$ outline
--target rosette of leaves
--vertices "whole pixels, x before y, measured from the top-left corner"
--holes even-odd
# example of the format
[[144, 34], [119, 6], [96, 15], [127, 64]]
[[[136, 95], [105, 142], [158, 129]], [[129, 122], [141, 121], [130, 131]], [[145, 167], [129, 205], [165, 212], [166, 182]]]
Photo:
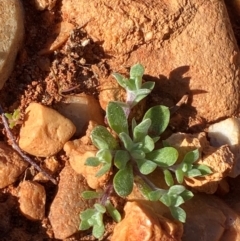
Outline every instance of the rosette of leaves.
[[20, 117], [20, 111], [21, 110], [17, 109], [12, 113], [5, 113], [5, 115], [8, 120], [10, 129], [11, 129], [19, 123]]
[[[145, 114], [141, 122], [137, 123], [133, 117], [130, 127], [128, 121], [128, 116], [132, 107], [149, 94], [154, 86], [154, 83], [150, 82], [142, 83], [142, 78], [144, 70], [140, 64], [131, 67], [129, 80], [118, 74], [113, 74], [120, 85], [126, 89], [127, 95], [126, 103], [118, 102], [109, 102], [106, 111], [106, 119], [111, 131], [107, 128], [103, 126], [98, 126], [94, 128], [91, 134], [92, 143], [99, 149], [95, 157], [91, 157], [87, 159], [85, 164], [91, 166], [100, 166], [99, 171], [95, 174], [98, 178], [113, 169], [114, 173], [113, 180], [113, 187], [116, 193], [121, 197], [126, 197], [132, 192], [135, 178], [140, 178], [143, 187], [142, 192], [149, 200], [156, 201], [160, 201], [169, 208], [174, 218], [185, 223], [186, 215], [184, 209], [178, 207], [193, 196], [192, 192], [188, 191], [183, 185], [175, 184], [175, 180], [181, 184], [185, 177], [193, 177], [205, 175], [212, 172], [209, 168], [203, 165], [195, 164], [199, 157], [198, 149], [188, 153], [180, 164], [178, 160], [178, 151], [165, 143], [165, 147], [158, 149], [155, 148], [155, 143], [160, 140], [160, 135], [164, 132], [169, 123], [170, 117], [170, 113], [169, 108], [160, 105], [150, 108]], [[170, 187], [168, 191], [157, 187], [148, 180], [147, 176], [157, 169], [163, 171], [166, 184]], [[96, 207], [86, 216], [81, 216], [81, 223], [86, 228], [92, 226], [92, 216], [97, 212], [101, 217], [105, 211], [96, 211]], [[117, 138], [110, 133], [116, 132]], [[85, 225], [88, 219], [90, 224]], [[79, 229], [83, 229], [82, 225]]]

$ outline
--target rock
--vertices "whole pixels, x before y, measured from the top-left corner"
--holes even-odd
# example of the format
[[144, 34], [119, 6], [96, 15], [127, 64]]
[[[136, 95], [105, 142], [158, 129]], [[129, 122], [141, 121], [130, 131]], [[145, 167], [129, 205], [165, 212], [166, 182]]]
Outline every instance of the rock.
[[56, 108], [58, 112], [72, 121], [76, 127], [76, 131], [75, 135], [77, 136], [85, 134], [89, 121], [91, 120], [99, 124], [100, 125], [104, 125], [104, 117], [100, 106], [97, 100], [92, 96], [91, 96], [84, 94], [78, 94], [80, 95], [69, 96], [68, 95], [64, 101], [57, 104]]
[[20, 185], [19, 197], [20, 209], [24, 216], [31, 220], [41, 220], [44, 218], [45, 214], [46, 194], [44, 187], [36, 182], [30, 181], [25, 181], [20, 184]]
[[195, 194], [195, 196], [184, 204], [183, 207], [186, 212], [187, 216], [186, 222], [184, 225], [184, 231], [182, 241], [202, 240], [217, 241], [240, 240], [240, 219], [239, 215], [232, 210], [227, 204], [220, 199], [212, 195]]
[[37, 9], [41, 11], [46, 9], [51, 10], [53, 8], [54, 8], [55, 5], [57, 0], [35, 0], [35, 4]]
[[1, 89], [11, 73], [13, 69], [15, 60], [17, 53], [21, 46], [23, 40], [24, 34], [24, 18], [22, 6], [20, 0], [10, 0], [6, 1], [4, 0], [0, 0], [0, 19], [1, 23], [0, 28], [0, 89]]
[[111, 173], [109, 172], [100, 177], [96, 177], [96, 173], [100, 170], [101, 166], [94, 167], [92, 166], [85, 165], [86, 159], [89, 157], [93, 157], [96, 155], [97, 151], [96, 147], [91, 144], [90, 135], [91, 131], [94, 127], [97, 124], [90, 121], [86, 135], [80, 139], [75, 140], [67, 142], [64, 146], [64, 150], [69, 158], [69, 161], [72, 168], [78, 173], [84, 176], [89, 186], [93, 189], [97, 189], [101, 188], [106, 184], [110, 177]]
[[25, 112], [24, 122], [21, 128], [19, 136], [19, 145], [23, 150], [32, 155], [41, 157], [45, 157], [53, 155], [60, 151], [65, 143], [72, 137], [75, 132], [76, 128], [72, 122], [54, 110], [37, 103], [31, 103], [27, 108]]
[[124, 208], [125, 214], [124, 219], [119, 223], [115, 227], [113, 234], [111, 238], [112, 241], [130, 241], [134, 240], [155, 241], [163, 240], [166, 241], [180, 241], [183, 233], [183, 228], [181, 223], [174, 221], [172, 221], [156, 213], [156, 212], [151, 206], [150, 201], [147, 205], [140, 201], [136, 202], [127, 202]]
[[226, 119], [217, 123], [210, 125], [208, 129], [208, 137], [210, 138], [210, 142], [212, 146], [218, 147], [224, 145], [228, 145], [230, 148], [235, 157], [235, 163], [232, 171], [229, 176], [234, 177], [238, 176], [240, 173], [240, 120], [237, 118], [232, 117], [227, 119]]
[[196, 190], [210, 194], [215, 193], [218, 187], [219, 182], [225, 177], [229, 175], [233, 168], [234, 164], [234, 156], [230, 149], [227, 145], [217, 148], [210, 146], [206, 138], [206, 133], [193, 134], [175, 133], [169, 137], [166, 141], [169, 145], [175, 147], [179, 153], [179, 157], [178, 161], [181, 162], [186, 153], [190, 151], [194, 150], [198, 148], [200, 153], [200, 159], [196, 162], [199, 164], [204, 164], [210, 167], [213, 173], [205, 176], [193, 178], [186, 178], [184, 179], [187, 185], [195, 188]]
[[0, 142], [0, 189], [5, 187], [15, 182], [22, 173], [24, 172], [28, 165], [11, 147], [7, 145], [3, 142]]
[[62, 0], [62, 15], [64, 20], [75, 22], [84, 28], [91, 38], [101, 44], [103, 48], [112, 58], [108, 59], [107, 63], [114, 72], [124, 68], [118, 66], [126, 66], [126, 69], [140, 61], [145, 67], [146, 78], [156, 80], [156, 92], [160, 94], [164, 93], [176, 101], [187, 93], [191, 94], [189, 100], [193, 108], [188, 107], [192, 118], [196, 113], [208, 121], [215, 121], [221, 118], [232, 115], [238, 112], [239, 102], [239, 56], [238, 49], [223, 0], [215, 1], [194, 0], [190, 1], [160, 1], [156, 0], [149, 2], [143, 0], [139, 1], [97, 0], [90, 1], [78, 0]]
[[79, 215], [81, 211], [83, 211], [93, 205], [93, 201], [84, 199], [81, 197], [81, 193], [86, 190], [90, 190], [88, 186], [85, 182], [83, 177], [75, 172], [71, 167], [67, 165], [63, 169], [60, 174], [60, 180], [57, 194], [52, 203], [50, 208], [49, 219], [51, 223], [53, 229], [54, 235], [56, 239], [64, 239], [68, 237], [77, 232], [79, 227], [80, 221]]

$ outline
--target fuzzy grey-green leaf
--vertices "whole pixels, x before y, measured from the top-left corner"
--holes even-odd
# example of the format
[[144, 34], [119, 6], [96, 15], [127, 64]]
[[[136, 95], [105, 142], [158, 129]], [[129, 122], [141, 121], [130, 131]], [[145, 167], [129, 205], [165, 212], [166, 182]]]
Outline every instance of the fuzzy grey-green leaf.
[[115, 102], [109, 102], [108, 106], [107, 107], [106, 114], [109, 126], [118, 134], [119, 134], [122, 132], [128, 134], [128, 122], [125, 114], [121, 106], [119, 106], [119, 104]]

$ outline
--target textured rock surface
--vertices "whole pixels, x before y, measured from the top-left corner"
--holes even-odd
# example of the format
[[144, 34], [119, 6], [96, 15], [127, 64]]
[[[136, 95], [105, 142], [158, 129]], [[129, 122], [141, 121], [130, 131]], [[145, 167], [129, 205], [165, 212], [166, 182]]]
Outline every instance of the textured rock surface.
[[25, 151], [33, 155], [43, 157], [51, 156], [61, 150], [64, 144], [72, 137], [75, 132], [76, 128], [71, 121], [64, 117], [56, 111], [37, 103], [31, 103], [26, 110], [23, 124], [20, 131], [19, 146]]
[[93, 204], [92, 201], [84, 199], [80, 196], [82, 192], [89, 189], [82, 175], [78, 174], [69, 166], [65, 166], [60, 175], [60, 180], [57, 194], [50, 208], [49, 219], [51, 223], [53, 230], [55, 238], [60, 239], [64, 239], [68, 237], [77, 232], [79, 227], [80, 221], [79, 216], [80, 212], [88, 208]]
[[175, 222], [163, 217], [160, 215], [156, 214], [155, 210], [152, 207], [140, 202], [127, 202], [124, 208], [125, 214], [124, 219], [119, 223], [115, 227], [113, 235], [111, 239], [113, 241], [131, 241], [135, 240], [150, 241], [157, 241], [161, 240], [168, 241], [180, 241], [183, 233], [183, 228], [181, 223]]
[[7, 145], [3, 142], [0, 142], [0, 188], [3, 188], [11, 184], [16, 181], [20, 174], [22, 174], [25, 169], [27, 168], [28, 164], [24, 161], [22, 159], [11, 147]]
[[17, 53], [21, 46], [24, 34], [24, 18], [22, 6], [20, 0], [0, 0], [0, 23], [1, 21], [0, 30], [0, 89], [2, 88], [5, 82], [8, 78], [12, 71]]
[[185, 203], [183, 207], [187, 214], [186, 222], [184, 225], [184, 231], [182, 241], [202, 240], [217, 241], [240, 240], [240, 220], [239, 215], [235, 212], [224, 202], [220, 199], [212, 195], [203, 195], [195, 194], [194, 198]]
[[20, 209], [24, 216], [32, 220], [41, 220], [44, 218], [45, 212], [46, 194], [45, 190], [43, 186], [36, 182], [30, 181], [23, 181], [20, 186], [19, 197]]
[[154, 78], [158, 83], [160, 88], [158, 93], [166, 93], [177, 101], [186, 93], [190, 94], [189, 103], [195, 108], [199, 115], [210, 122], [237, 112], [239, 105], [239, 56], [237, 47], [223, 0], [219, 1], [206, 1], [202, 0], [184, 1], [160, 1], [156, 0], [149, 2], [143, 1], [95, 0], [91, 1], [77, 0], [63, 0], [62, 10], [64, 19], [72, 20], [83, 26], [93, 39], [103, 43], [104, 50], [113, 57], [108, 60], [108, 64], [115, 71], [124, 71], [122, 66], [128, 67], [140, 61], [146, 68], [146, 74]]

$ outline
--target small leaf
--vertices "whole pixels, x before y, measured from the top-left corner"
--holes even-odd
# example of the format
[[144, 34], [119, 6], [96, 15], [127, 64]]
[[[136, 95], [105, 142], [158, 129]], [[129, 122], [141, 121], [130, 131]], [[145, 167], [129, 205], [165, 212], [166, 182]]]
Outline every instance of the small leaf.
[[161, 197], [163, 194], [161, 190], [154, 190], [156, 191], [152, 191], [148, 193], [148, 197], [150, 201], [158, 201]]
[[143, 120], [150, 118], [152, 122], [150, 127], [149, 130], [149, 134], [151, 137], [155, 137], [160, 135], [167, 127], [169, 123], [170, 117], [170, 113], [169, 108], [164, 106], [159, 105], [151, 108], [145, 113]]
[[134, 144], [132, 140], [129, 136], [129, 135], [123, 132], [119, 134], [119, 137], [120, 139], [123, 143], [126, 150], [131, 151], [132, 147], [133, 149]]
[[141, 159], [145, 158], [145, 153], [141, 150], [132, 150], [131, 153], [130, 152], [132, 158], [135, 159]]
[[191, 164], [183, 163], [182, 164], [182, 168], [181, 168], [184, 173], [191, 169], [192, 165]]
[[153, 140], [150, 136], [146, 135], [143, 140], [142, 143], [143, 145], [141, 149], [146, 153], [148, 153], [154, 150], [155, 144], [154, 146], [154, 142]]
[[111, 217], [112, 217], [115, 222], [120, 222], [121, 220], [121, 214], [119, 212], [112, 204], [108, 199], [105, 204], [107, 211]]
[[87, 209], [84, 211], [80, 213], [80, 216], [81, 220], [87, 220], [92, 218], [92, 217], [95, 213], [95, 209], [91, 208]]
[[179, 206], [185, 202], [183, 198], [181, 196], [177, 196], [177, 199], [176, 197], [175, 202], [173, 206], [176, 207], [178, 207]]
[[94, 206], [97, 211], [103, 214], [104, 213], [106, 212], [106, 208], [102, 205], [98, 203], [95, 203]]
[[140, 89], [136, 91], [133, 91], [133, 95], [135, 95], [135, 97], [133, 101], [132, 102], [131, 108], [132, 107], [133, 107], [137, 104], [148, 95], [150, 94], [151, 90], [145, 89]]
[[133, 133], [133, 139], [135, 142], [139, 142], [147, 135], [148, 131], [149, 128], [151, 124], [151, 120], [150, 119], [146, 119], [144, 120], [135, 127]]
[[109, 102], [107, 107], [106, 114], [109, 126], [118, 134], [119, 134], [123, 132], [127, 134], [128, 134], [128, 122], [125, 114], [121, 106], [119, 106], [119, 104], [115, 102]]
[[106, 163], [111, 164], [112, 159], [112, 155], [110, 150], [106, 149], [102, 149], [98, 151], [96, 155], [96, 156], [101, 163]]
[[117, 150], [114, 157], [114, 162], [115, 166], [119, 169], [121, 169], [125, 168], [126, 164], [130, 159], [130, 156], [128, 152], [124, 150]]
[[85, 191], [81, 193], [81, 196], [85, 199], [93, 199], [100, 198], [102, 195], [102, 193], [94, 191]]
[[175, 185], [171, 187], [170, 188], [168, 192], [168, 195], [179, 195], [187, 189], [183, 186], [181, 185]]
[[168, 207], [172, 206], [171, 205], [171, 199], [169, 195], [167, 194], [165, 194], [161, 196], [160, 201], [165, 205]]
[[187, 153], [186, 154], [183, 159], [183, 162], [188, 164], [192, 164], [193, 163], [199, 159], [199, 150], [197, 149], [192, 151], [191, 151]]
[[118, 195], [123, 197], [127, 196], [132, 192], [133, 186], [133, 179], [134, 181], [132, 166], [128, 163], [125, 168], [118, 171], [115, 175], [113, 179], [113, 183], [114, 187], [115, 190]]
[[155, 85], [155, 82], [150, 81], [146, 81], [148, 82], [143, 83], [141, 88], [144, 89], [154, 90], [153, 89]]
[[184, 174], [182, 170], [181, 169], [177, 169], [175, 172], [176, 178], [179, 184], [180, 183], [181, 184], [183, 182]]
[[91, 226], [87, 220], [83, 220], [85, 221], [81, 221], [79, 228], [79, 230], [83, 230], [82, 231], [89, 229]]
[[93, 225], [102, 226], [103, 224], [103, 213], [98, 211], [99, 210], [95, 209], [96, 211], [94, 215], [92, 217], [92, 221]]
[[94, 166], [95, 167], [101, 164], [101, 163], [97, 157], [88, 157], [85, 162], [85, 165], [90, 166]]
[[185, 201], [189, 200], [190, 199], [194, 196], [192, 192], [188, 190], [186, 190], [182, 192], [181, 195], [181, 196], [184, 200]]
[[96, 126], [91, 133], [91, 139], [94, 145], [99, 149], [108, 149], [112, 150], [117, 148], [118, 147], [118, 143], [116, 140], [107, 129], [106, 127], [102, 126]]
[[171, 172], [168, 170], [166, 169], [162, 172], [164, 173], [164, 177], [165, 181], [168, 186], [172, 186], [174, 183], [174, 182]]
[[186, 215], [185, 211], [181, 208], [179, 207], [171, 207], [170, 210], [173, 217], [183, 223], [185, 223], [186, 219]]
[[200, 171], [201, 170], [196, 169], [192, 169], [190, 170], [186, 173], [184, 174], [188, 177], [194, 177], [201, 176], [202, 175]]
[[163, 167], [167, 167], [171, 166], [177, 161], [178, 157], [178, 152], [175, 148], [171, 147], [164, 147], [164, 148], [152, 151], [152, 152], [146, 154], [146, 158], [155, 162], [160, 166]]
[[95, 238], [99, 239], [103, 236], [105, 229], [104, 225], [99, 225], [101, 226], [97, 225], [94, 225], [93, 228], [92, 233]]
[[201, 165], [194, 165], [194, 167], [198, 169], [201, 173], [201, 175], [207, 175], [212, 173], [212, 170], [207, 166], [203, 164], [199, 164]]
[[110, 171], [112, 165], [110, 164], [103, 164], [101, 168], [96, 174], [95, 176], [97, 177], [101, 177], [102, 176], [108, 172]]
[[130, 69], [130, 77], [131, 79], [135, 79], [137, 77], [143, 78], [142, 77], [144, 73], [144, 69], [143, 65], [139, 64], [137, 64], [133, 65]]
[[132, 127], [132, 133], [134, 133], [134, 130], [137, 125], [137, 123], [134, 117], [132, 119], [132, 124], [131, 129]]
[[136, 160], [139, 170], [142, 174], [147, 175], [151, 173], [157, 168], [157, 164], [149, 160], [141, 159], [137, 159], [139, 160]]
[[113, 73], [112, 75], [117, 81], [119, 85], [125, 89], [126, 89], [126, 80], [121, 74], [117, 73]]

